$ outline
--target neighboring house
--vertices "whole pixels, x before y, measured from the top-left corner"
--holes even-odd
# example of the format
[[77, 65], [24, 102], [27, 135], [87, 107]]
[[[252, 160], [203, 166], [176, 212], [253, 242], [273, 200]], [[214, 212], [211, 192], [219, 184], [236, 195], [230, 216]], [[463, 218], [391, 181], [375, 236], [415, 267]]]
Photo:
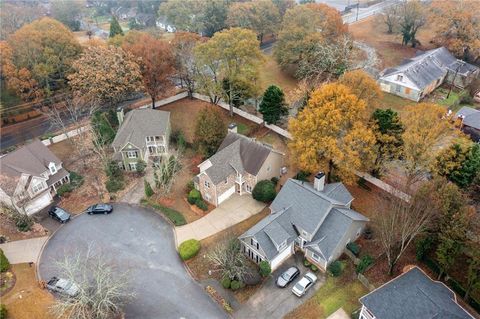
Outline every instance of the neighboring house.
[[0, 158], [0, 201], [9, 206], [30, 215], [37, 212], [47, 206], [52, 202], [54, 196], [61, 185], [70, 181], [68, 172], [62, 167], [62, 163], [58, 157], [54, 154], [38, 139]]
[[265, 180], [280, 176], [283, 163], [284, 154], [274, 150], [273, 148], [237, 133], [229, 132], [218, 149], [217, 153], [199, 165], [200, 172], [195, 179], [195, 186], [201, 193], [203, 198], [210, 203], [216, 206], [229, 198], [232, 194], [237, 193], [241, 195], [245, 193], [251, 193], [258, 181]]
[[257, 263], [266, 260], [274, 271], [285, 260], [291, 256], [297, 251], [302, 251], [307, 259], [325, 272], [329, 264], [339, 258], [347, 244], [354, 241], [359, 237], [368, 221], [366, 217], [350, 208], [353, 197], [342, 183], [324, 184], [325, 176], [322, 172], [315, 176], [314, 185], [293, 179], [289, 179], [270, 206], [271, 214], [252, 227], [239, 237], [244, 253], [251, 259]]
[[464, 106], [455, 114], [460, 121], [461, 129], [464, 133], [469, 135], [474, 142], [480, 142], [480, 110], [477, 110], [470, 107]]
[[144, 109], [137, 109], [130, 111], [124, 116], [122, 108], [117, 114], [119, 119], [120, 127], [112, 144], [114, 150], [114, 154], [113, 158], [121, 168], [130, 171], [135, 171], [140, 160], [148, 162], [151, 157], [155, 163], [161, 159], [161, 157], [168, 154], [168, 150], [170, 134], [170, 112], [146, 108]]
[[414, 267], [359, 299], [362, 307], [359, 319], [404, 319], [408, 318], [437, 319], [473, 319], [474, 317], [458, 304], [455, 293], [442, 283], [431, 279], [419, 267]]
[[444, 47], [440, 47], [429, 51], [419, 51], [415, 57], [405, 60], [398, 67], [384, 69], [380, 74], [378, 81], [382, 90], [417, 102], [424, 97], [432, 92], [445, 81], [451, 83], [458, 87], [463, 88], [469, 84], [474, 79], [479, 77], [480, 69], [477, 67], [457, 59]]

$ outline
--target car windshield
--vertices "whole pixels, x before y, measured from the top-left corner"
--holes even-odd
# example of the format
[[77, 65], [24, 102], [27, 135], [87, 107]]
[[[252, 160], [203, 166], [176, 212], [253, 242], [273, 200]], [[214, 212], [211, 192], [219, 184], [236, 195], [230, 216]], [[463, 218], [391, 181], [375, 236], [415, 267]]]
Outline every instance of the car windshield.
[[57, 216], [61, 217], [65, 217], [65, 218], [69, 216], [65, 211], [59, 208], [57, 208], [56, 211]]
[[288, 281], [290, 278], [291, 277], [289, 273], [287, 272], [286, 272], [282, 274], [282, 278]]
[[299, 291], [303, 291], [304, 288], [303, 287], [300, 283], [301, 282], [297, 283], [294, 287], [295, 289]]

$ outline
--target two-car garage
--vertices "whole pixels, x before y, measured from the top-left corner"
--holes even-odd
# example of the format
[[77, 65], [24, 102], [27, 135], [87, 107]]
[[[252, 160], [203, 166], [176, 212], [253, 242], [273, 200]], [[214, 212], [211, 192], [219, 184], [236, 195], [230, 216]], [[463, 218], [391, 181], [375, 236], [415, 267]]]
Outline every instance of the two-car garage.
[[227, 189], [224, 193], [219, 196], [218, 195], [217, 206], [221, 204], [221, 203], [227, 199], [232, 195], [235, 193], [235, 186], [230, 187], [232, 188]]

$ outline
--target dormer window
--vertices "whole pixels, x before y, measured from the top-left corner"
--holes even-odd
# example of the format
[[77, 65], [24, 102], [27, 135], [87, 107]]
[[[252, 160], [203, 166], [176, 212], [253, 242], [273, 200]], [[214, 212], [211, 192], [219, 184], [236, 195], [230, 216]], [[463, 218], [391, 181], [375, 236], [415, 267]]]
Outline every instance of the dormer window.
[[397, 75], [397, 81], [398, 81], [402, 82], [403, 80], [403, 76], [401, 75]]
[[49, 168], [50, 172], [52, 175], [56, 173], [57, 171], [55, 163], [51, 162], [50, 161]]

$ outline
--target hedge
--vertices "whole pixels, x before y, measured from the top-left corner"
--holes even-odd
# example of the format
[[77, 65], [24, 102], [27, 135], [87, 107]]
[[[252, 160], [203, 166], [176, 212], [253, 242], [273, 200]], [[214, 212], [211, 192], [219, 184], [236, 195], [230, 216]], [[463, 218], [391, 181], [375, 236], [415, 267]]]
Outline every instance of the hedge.
[[189, 239], [180, 244], [179, 248], [179, 252], [180, 256], [184, 261], [192, 258], [197, 255], [201, 247], [201, 245], [199, 241], [195, 239]]
[[272, 181], [268, 180], [262, 180], [256, 184], [252, 192], [252, 197], [257, 200], [265, 203], [270, 202], [274, 200], [276, 196], [275, 185]]
[[194, 189], [192, 189], [189, 193], [187, 199], [188, 202], [192, 205], [196, 204], [197, 201], [201, 199], [202, 199], [201, 194], [198, 190]]
[[2, 249], [0, 249], [0, 272], [5, 272], [10, 268], [10, 264]]
[[327, 269], [331, 275], [335, 277], [339, 277], [342, 274], [343, 270], [343, 266], [342, 262], [337, 260], [337, 261], [332, 262], [327, 268]]
[[351, 242], [347, 244], [346, 248], [350, 251], [356, 256], [360, 253], [360, 249], [359, 245], [353, 242]]
[[164, 206], [157, 203], [152, 202], [144, 198], [140, 200], [142, 205], [151, 207], [156, 210], [160, 212], [166, 217], [176, 226], [181, 226], [186, 224], [186, 221], [183, 215], [179, 212], [173, 209]]
[[201, 199], [198, 199], [195, 203], [195, 205], [201, 209], [201, 210], [206, 211], [208, 210], [208, 206], [203, 199], [199, 198]]
[[266, 277], [270, 275], [271, 271], [271, 268], [268, 262], [264, 260], [262, 261], [261, 261], [259, 265], [260, 269], [260, 274], [262, 277]]
[[356, 272], [359, 274], [362, 274], [368, 267], [374, 263], [374, 259], [370, 255], [366, 255], [362, 257], [359, 264], [358, 264], [356, 268]]

